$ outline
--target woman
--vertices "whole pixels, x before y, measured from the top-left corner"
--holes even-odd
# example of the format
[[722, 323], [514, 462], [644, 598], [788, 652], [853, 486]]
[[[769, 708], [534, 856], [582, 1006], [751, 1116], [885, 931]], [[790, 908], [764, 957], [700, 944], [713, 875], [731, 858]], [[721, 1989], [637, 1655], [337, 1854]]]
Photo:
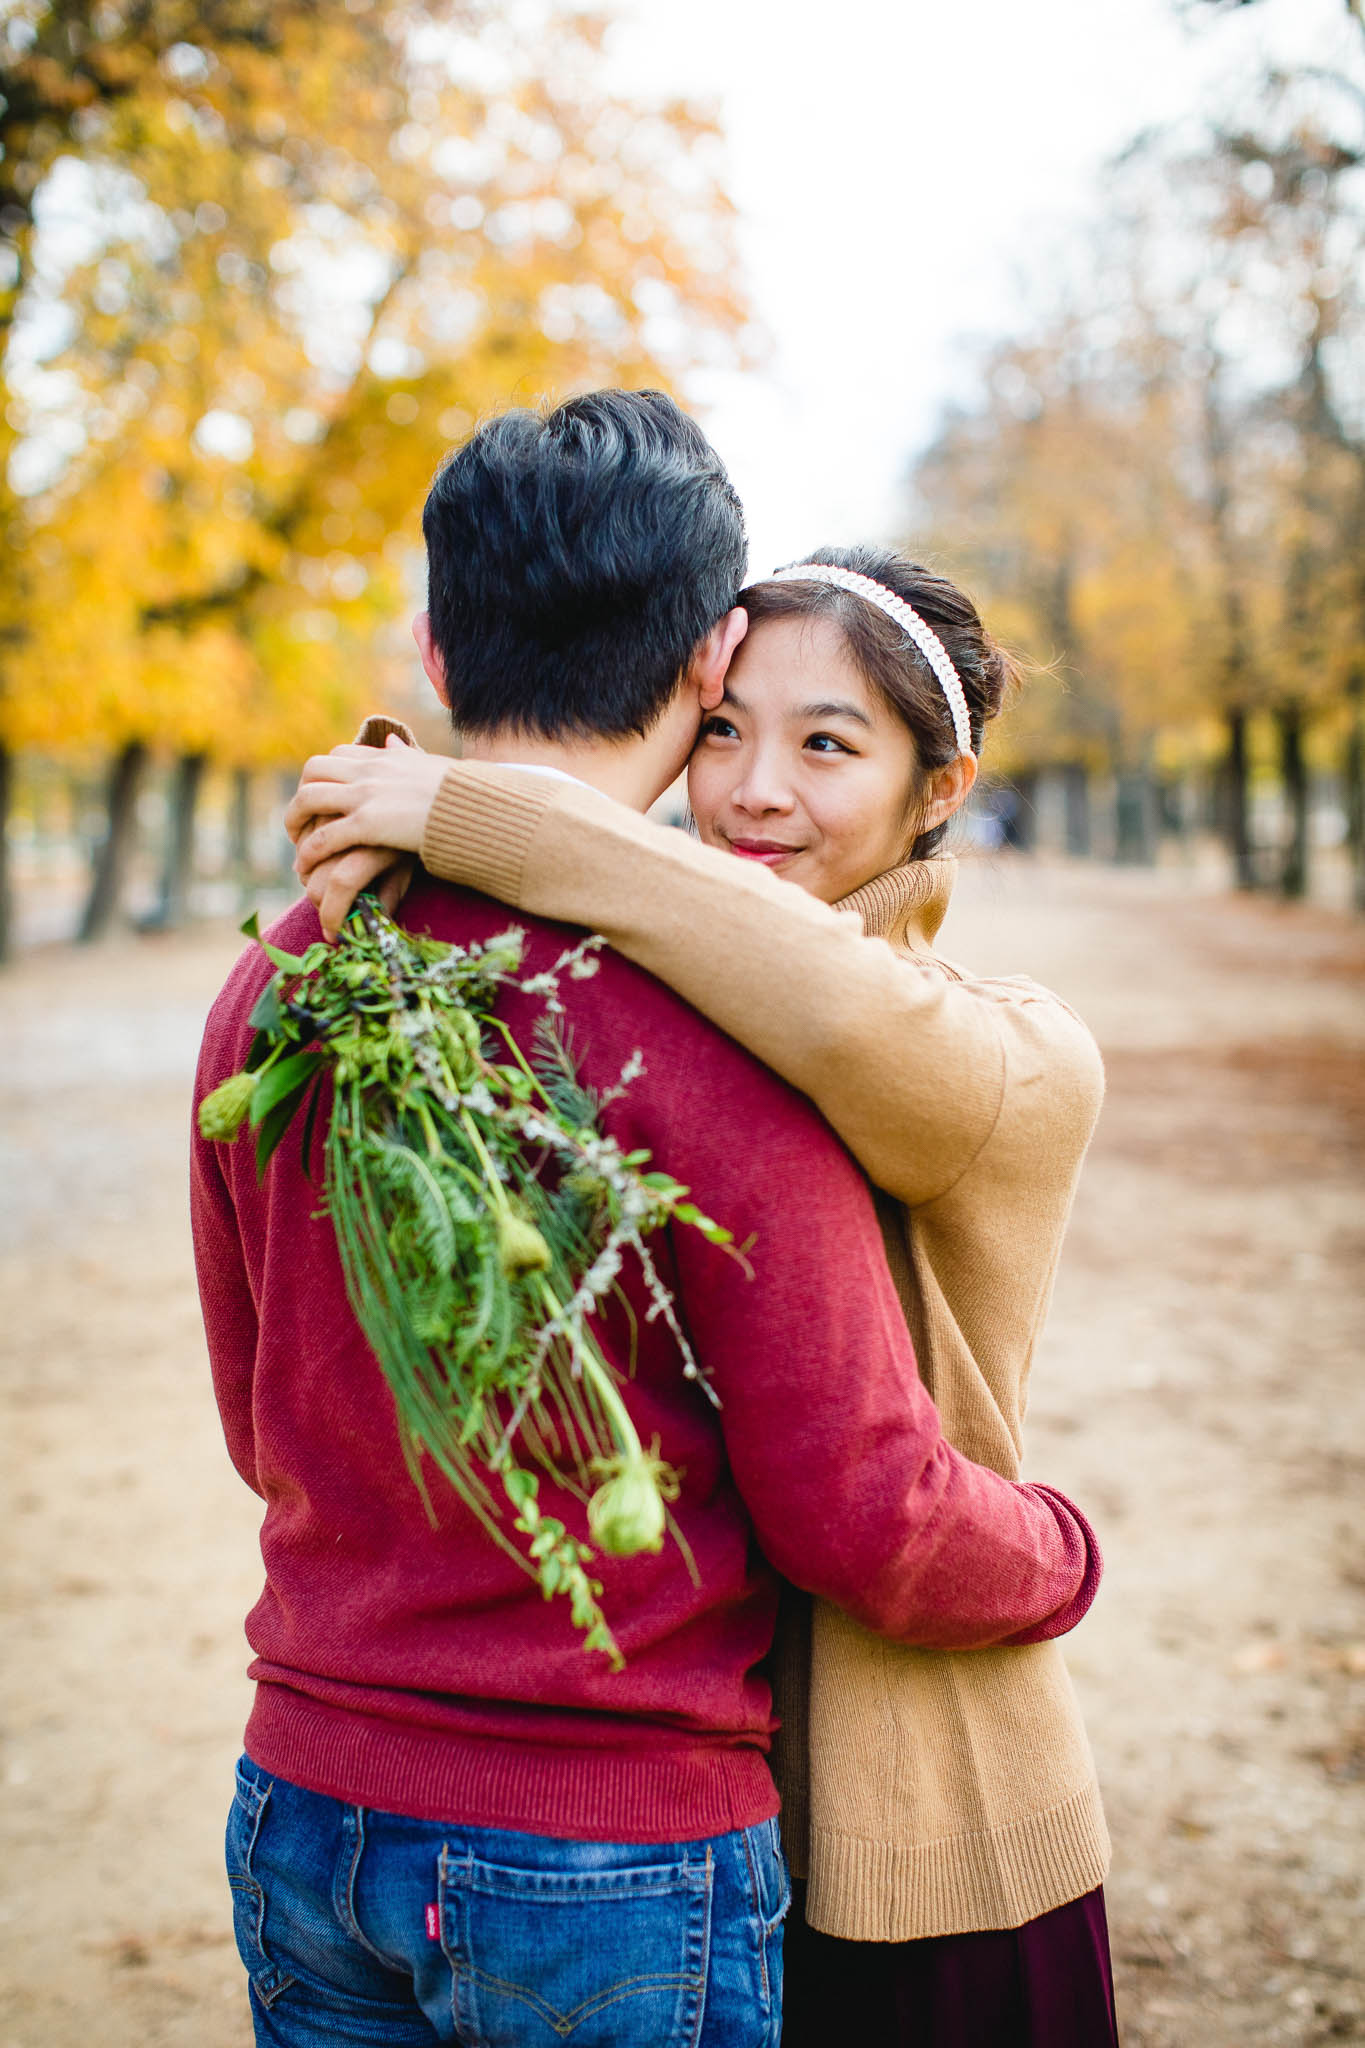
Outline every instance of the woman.
[[[1066, 1006], [1031, 981], [969, 978], [932, 952], [954, 879], [952, 861], [933, 857], [973, 781], [983, 733], [1014, 673], [964, 593], [889, 550], [826, 551], [741, 594], [750, 625], [689, 765], [689, 795], [701, 846], [568, 782], [353, 748], [311, 763], [291, 812], [308, 889], [333, 924], [353, 891], [391, 858], [375, 842], [418, 850], [429, 869], [539, 914], [589, 926], [668, 983], [815, 1100], [879, 1189], [887, 1250], [923, 1372], [952, 1440], [974, 1458], [1015, 1477], [1026, 1383], [1102, 1081], [1093, 1040]], [[784, 1727], [775, 1758], [788, 1852], [805, 1889], [804, 1912], [788, 1930], [785, 2041], [790, 2048], [853, 2028], [859, 2043], [1102, 2048], [1116, 2039], [1102, 1889], [1109, 1848], [1088, 1746], [1056, 1645], [947, 1655], [884, 1644], [834, 1610], [793, 1601], [779, 1647], [776, 1689]], [[862, 919], [814, 917], [761, 868]]]

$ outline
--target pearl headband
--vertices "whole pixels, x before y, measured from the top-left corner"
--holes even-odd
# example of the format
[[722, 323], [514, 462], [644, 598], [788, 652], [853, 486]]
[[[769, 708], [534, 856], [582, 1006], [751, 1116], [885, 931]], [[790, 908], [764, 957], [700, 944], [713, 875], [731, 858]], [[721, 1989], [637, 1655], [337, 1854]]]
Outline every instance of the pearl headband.
[[907, 601], [885, 586], [857, 572], [823, 563], [799, 563], [780, 568], [763, 581], [774, 582], [806, 581], [830, 585], [856, 594], [883, 612], [905, 632], [931, 668], [945, 698], [954, 729], [958, 752], [963, 755], [972, 753], [969, 712], [959, 675], [939, 637]]

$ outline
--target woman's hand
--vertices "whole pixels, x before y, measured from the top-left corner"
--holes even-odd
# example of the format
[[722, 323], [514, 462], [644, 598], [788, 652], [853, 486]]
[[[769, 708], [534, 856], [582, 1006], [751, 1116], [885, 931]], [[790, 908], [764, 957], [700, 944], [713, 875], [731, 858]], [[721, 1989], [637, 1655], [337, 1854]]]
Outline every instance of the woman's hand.
[[325, 755], [311, 757], [305, 765], [298, 789], [285, 812], [285, 827], [296, 844], [295, 869], [305, 881], [318, 863], [358, 847], [418, 854], [428, 814], [448, 764], [445, 757], [406, 745], [397, 735], [390, 735], [384, 749], [353, 745], [340, 746]]
[[396, 858], [389, 848], [360, 847], [315, 863], [304, 878], [305, 892], [317, 908], [325, 937], [334, 940], [360, 891], [371, 888], [390, 915], [395, 915], [411, 882], [416, 865], [414, 857], [404, 855]]
[[430, 806], [446, 767], [445, 758], [407, 746], [397, 735], [391, 735], [384, 749], [350, 744], [306, 762], [299, 788], [286, 810], [285, 825], [297, 847], [294, 866], [329, 938], [335, 937], [359, 892], [372, 886], [389, 912], [395, 912], [410, 882]]

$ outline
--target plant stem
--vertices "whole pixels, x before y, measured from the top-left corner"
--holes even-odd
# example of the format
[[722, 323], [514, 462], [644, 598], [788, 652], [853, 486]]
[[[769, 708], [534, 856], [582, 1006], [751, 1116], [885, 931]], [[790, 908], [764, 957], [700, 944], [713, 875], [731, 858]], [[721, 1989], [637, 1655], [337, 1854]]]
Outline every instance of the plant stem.
[[512, 1213], [501, 1178], [468, 1110], [460, 1109], [460, 1121], [487, 1177], [487, 1192], [499, 1216], [507, 1219]]
[[[643, 1457], [643, 1448], [632, 1419], [608, 1368], [598, 1355], [595, 1344], [589, 1339], [580, 1344], [576, 1352], [584, 1380], [593, 1394], [620, 1452], [631, 1461]], [[563, 1309], [552, 1289], [542, 1280], [539, 1291], [544, 1305], [553, 1319], [563, 1317]]]

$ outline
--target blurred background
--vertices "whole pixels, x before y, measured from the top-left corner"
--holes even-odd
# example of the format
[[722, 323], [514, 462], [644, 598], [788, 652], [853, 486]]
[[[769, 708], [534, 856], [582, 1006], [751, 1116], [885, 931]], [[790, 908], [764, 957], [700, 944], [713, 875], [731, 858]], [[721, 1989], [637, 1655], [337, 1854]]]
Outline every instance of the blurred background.
[[182, 1212], [187, 1089], [203, 1015], [235, 952], [237, 917], [293, 894], [280, 815], [302, 760], [383, 706], [444, 745], [406, 630], [423, 593], [418, 512], [436, 462], [485, 412], [607, 383], [664, 385], [699, 414], [747, 503], [754, 573], [827, 542], [893, 539], [962, 580], [1035, 673], [989, 747], [944, 950], [986, 971], [1031, 972], [1073, 1000], [1101, 1037], [1111, 1081], [1032, 1398], [1030, 1465], [1092, 1507], [1110, 1552], [1109, 1589], [1070, 1649], [1112, 1811], [1114, 1941], [1129, 2048], [1365, 2040], [1365, 1431], [1360, 1384], [1365, 1078], [1365, 12], [1357, 0], [845, 0], [836, 11], [807, 0], [623, 0], [595, 11], [549, 0], [0, 0], [0, 1248], [11, 1639], [2, 1702], [4, 2043], [237, 2046], [249, 2038], [215, 1840], [246, 1701], [241, 1619], [257, 1588], [253, 1503], [228, 1470], [208, 1392]]
[[749, 506], [756, 571], [828, 540], [906, 540], [970, 584], [997, 630], [1048, 670], [1017, 708], [980, 810], [1019, 844], [1144, 864], [1177, 858], [1283, 894], [1365, 906], [1365, 313], [1365, 27], [1343, 0], [1052, 0], [1030, 10], [986, 0], [948, 10], [853, 0], [834, 35], [824, 9], [624, 0], [616, 16], [541, 1], [466, 4], [3, 0], [3, 572], [0, 588], [0, 805], [6, 814], [3, 943], [100, 933], [125, 913], [164, 927], [271, 876], [281, 780], [373, 703], [424, 706], [405, 623], [422, 586], [417, 513], [434, 464], [483, 411], [605, 382], [664, 384], [699, 409]]

